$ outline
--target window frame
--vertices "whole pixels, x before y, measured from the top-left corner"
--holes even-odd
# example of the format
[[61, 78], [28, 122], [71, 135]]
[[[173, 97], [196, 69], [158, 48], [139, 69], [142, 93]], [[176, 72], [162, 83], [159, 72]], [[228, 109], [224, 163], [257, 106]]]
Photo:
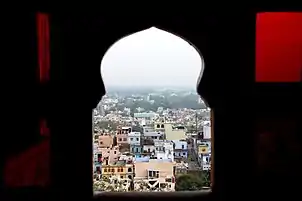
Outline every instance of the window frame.
[[[200, 195], [201, 192], [190, 192], [189, 191], [190, 195], [196, 194], [194, 195]], [[180, 193], [173, 193], [166, 196], [168, 197], [172, 197], [177, 194], [178, 194], [179, 197]], [[172, 33], [173, 33], [173, 30], [169, 31], [170, 30], [165, 28], [164, 30], [166, 30]], [[141, 28], [136, 31], [138, 31], [142, 30], [142, 27], [139, 27]], [[169, 25], [165, 25], [167, 26], [162, 26], [165, 27], [169, 27]], [[181, 27], [183, 28], [179, 28], [182, 29], [186, 29], [185, 27]], [[150, 25], [154, 25], [154, 23], [150, 23]], [[212, 124], [212, 128], [214, 127], [213, 125], [215, 124]], [[132, 32], [130, 31], [130, 33], [134, 33]], [[158, 196], [160, 194], [159, 192]], [[212, 110], [213, 112], [213, 107]], [[132, 195], [127, 195], [130, 196]], [[158, 195], [153, 195], [156, 196]], [[187, 194], [186, 192], [185, 194]], [[161, 194], [160, 196], [162, 196]]]

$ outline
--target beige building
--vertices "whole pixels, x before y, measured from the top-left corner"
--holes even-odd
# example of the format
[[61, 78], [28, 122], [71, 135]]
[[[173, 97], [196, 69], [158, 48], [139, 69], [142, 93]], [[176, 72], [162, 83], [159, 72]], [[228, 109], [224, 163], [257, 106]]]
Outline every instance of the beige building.
[[138, 183], [142, 181], [148, 186], [148, 188], [156, 190], [161, 189], [167, 188], [171, 191], [175, 191], [175, 184], [174, 169], [175, 163], [168, 160], [163, 160], [151, 159], [147, 162], [135, 162], [134, 165], [135, 172], [134, 183], [134, 187], [136, 190], [140, 186], [135, 184]]
[[97, 146], [101, 148], [105, 148], [109, 147], [109, 148], [113, 146], [114, 136], [106, 133], [102, 133], [100, 134], [96, 134], [94, 138], [95, 138], [95, 143], [99, 145]]
[[107, 165], [105, 163], [102, 167], [102, 175], [107, 177], [108, 178], [113, 175], [121, 179], [123, 179], [131, 181], [133, 178], [133, 164], [131, 163], [127, 163], [127, 162], [123, 160], [119, 160], [119, 161], [114, 162]]
[[156, 132], [159, 131], [165, 131], [165, 122], [166, 122], [164, 118], [160, 117], [162, 118], [158, 118], [154, 124], [154, 129]]
[[[112, 180], [110, 179], [115, 178], [119, 180], [127, 190], [128, 191], [130, 190], [130, 186], [131, 182], [133, 179], [134, 168], [133, 167], [133, 163], [128, 162], [125, 160], [118, 160], [118, 161], [110, 163], [105, 162], [102, 167], [102, 178], [108, 180], [106, 179]], [[107, 185], [111, 185], [109, 184], [115, 182], [113, 180], [106, 184]]]
[[165, 130], [165, 131], [166, 140], [184, 140], [186, 139], [185, 130], [181, 129], [177, 129], [173, 128], [172, 124], [170, 123], [166, 123], [164, 124]]

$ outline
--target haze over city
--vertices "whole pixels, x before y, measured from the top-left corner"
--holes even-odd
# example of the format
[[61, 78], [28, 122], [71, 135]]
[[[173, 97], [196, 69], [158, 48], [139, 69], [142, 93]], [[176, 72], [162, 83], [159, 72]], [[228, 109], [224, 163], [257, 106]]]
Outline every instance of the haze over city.
[[104, 57], [101, 64], [101, 74], [103, 78], [106, 89], [113, 87], [176, 87], [195, 88], [201, 71], [203, 67], [203, 63], [201, 57], [194, 47], [184, 40], [177, 36], [153, 27], [152, 28], [139, 32], [123, 38], [112, 45], [107, 52]]

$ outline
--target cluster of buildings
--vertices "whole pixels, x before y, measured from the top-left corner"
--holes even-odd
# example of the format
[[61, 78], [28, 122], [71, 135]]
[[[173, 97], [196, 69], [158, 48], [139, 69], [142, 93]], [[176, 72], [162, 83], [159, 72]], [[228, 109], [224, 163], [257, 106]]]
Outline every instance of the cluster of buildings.
[[[109, 182], [103, 184], [102, 188], [106, 188], [110, 183], [118, 181], [126, 191], [139, 191], [143, 188], [153, 191], [175, 191], [176, 180], [175, 178], [177, 174], [183, 174], [190, 170], [190, 162], [194, 161], [198, 163], [201, 170], [208, 171], [211, 167], [211, 127], [210, 122], [203, 121], [202, 130], [196, 134], [188, 133], [186, 127], [175, 123], [165, 116], [147, 113], [136, 113], [129, 126], [119, 126], [115, 132], [108, 132], [104, 129], [94, 128], [93, 140], [94, 146], [93, 166], [94, 168], [94, 181], [108, 180]], [[139, 131], [133, 129], [134, 124], [142, 129]], [[112, 177], [117, 180], [111, 182]], [[190, 152], [192, 156], [189, 159]]]

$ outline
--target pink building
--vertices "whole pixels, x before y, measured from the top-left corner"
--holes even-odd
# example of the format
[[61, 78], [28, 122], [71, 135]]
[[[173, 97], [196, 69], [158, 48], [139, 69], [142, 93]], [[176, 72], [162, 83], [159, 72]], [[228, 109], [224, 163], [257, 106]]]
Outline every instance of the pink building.
[[119, 150], [119, 147], [117, 146], [109, 148], [99, 148], [98, 151], [100, 155], [101, 153], [103, 163], [106, 165], [108, 165], [118, 161], [119, 157], [121, 154]]
[[106, 133], [102, 134], [99, 134], [98, 140], [99, 142], [99, 147], [102, 148], [107, 148], [107, 147], [111, 148], [113, 146], [114, 136]]

